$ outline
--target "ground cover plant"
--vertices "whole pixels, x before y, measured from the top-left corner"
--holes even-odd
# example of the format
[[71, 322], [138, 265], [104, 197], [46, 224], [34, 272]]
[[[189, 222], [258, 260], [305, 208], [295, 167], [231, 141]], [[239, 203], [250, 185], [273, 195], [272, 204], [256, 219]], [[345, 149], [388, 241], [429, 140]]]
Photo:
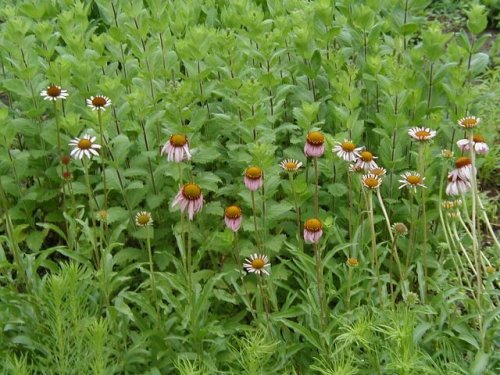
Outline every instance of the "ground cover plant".
[[492, 4], [470, 2], [460, 11], [463, 16], [451, 30], [429, 14], [440, 7], [427, 0], [307, 1], [192, 0], [86, 1], [42, 0], [36, 2], [4, 0], [0, 12], [0, 211], [0, 370], [7, 374], [489, 374], [500, 373], [499, 289], [496, 188], [499, 75], [494, 37], [486, 29], [496, 27]]

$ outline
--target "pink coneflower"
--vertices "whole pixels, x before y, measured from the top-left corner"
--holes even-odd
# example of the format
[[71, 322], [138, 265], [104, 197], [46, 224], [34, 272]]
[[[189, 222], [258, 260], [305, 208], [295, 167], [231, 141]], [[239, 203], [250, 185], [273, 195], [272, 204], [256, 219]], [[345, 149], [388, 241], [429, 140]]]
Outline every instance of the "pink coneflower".
[[336, 153], [338, 157], [346, 161], [351, 162], [355, 161], [359, 156], [362, 149], [363, 151], [363, 147], [356, 148], [356, 145], [350, 140], [345, 139], [343, 142], [337, 142], [336, 146], [333, 147], [332, 151]]
[[428, 141], [432, 140], [436, 135], [436, 131], [429, 128], [420, 127], [416, 127], [408, 130], [408, 134], [414, 139], [421, 142]]
[[167, 161], [181, 162], [185, 160], [190, 160], [191, 156], [187, 136], [179, 134], [173, 134], [170, 138], [165, 144], [161, 150], [161, 155], [167, 155]]
[[82, 138], [76, 138], [70, 141], [69, 145], [73, 147], [73, 149], [70, 154], [72, 156], [77, 159], [81, 159], [85, 156], [90, 159], [94, 156], [98, 156], [99, 155], [97, 150], [101, 148], [101, 145], [94, 143], [97, 137], [92, 137], [86, 133]]
[[471, 181], [473, 177], [474, 170], [471, 159], [468, 157], [458, 157], [455, 162], [456, 169], [453, 170], [448, 176], [454, 179], [459, 177], [463, 180]]
[[480, 123], [481, 119], [477, 117], [473, 116], [467, 116], [457, 121], [458, 125], [464, 128], [468, 129], [475, 128]]
[[306, 142], [304, 148], [304, 152], [307, 157], [321, 157], [324, 153], [325, 149], [324, 145], [325, 139], [324, 135], [318, 131], [312, 131], [307, 134]]
[[311, 219], [306, 220], [304, 224], [304, 231], [303, 233], [305, 242], [308, 243], [318, 243], [323, 233], [322, 226], [322, 224], [320, 220], [315, 218], [311, 218]]
[[250, 259], [245, 259], [245, 263], [243, 265], [247, 272], [254, 273], [258, 275], [264, 274], [269, 276], [270, 273], [268, 269], [271, 265], [269, 261], [269, 258], [265, 255], [254, 254], [250, 256]]
[[[482, 136], [478, 134], [474, 134], [473, 137], [472, 144], [474, 148], [475, 153], [478, 154], [485, 154], [489, 151], [489, 147], [488, 146], [485, 142], [485, 138]], [[471, 143], [469, 139], [462, 139], [458, 141], [457, 142], [457, 146], [462, 150], [460, 151], [464, 152], [470, 151], [470, 145]]]
[[284, 171], [289, 172], [294, 172], [298, 171], [303, 164], [299, 161], [294, 159], [284, 159], [280, 164], [281, 167]]
[[45, 99], [43, 100], [55, 101], [59, 99], [63, 100], [67, 98], [68, 94], [67, 90], [62, 89], [60, 86], [54, 85], [49, 85], [46, 90], [41, 91], [40, 95]]
[[235, 205], [231, 205], [225, 209], [225, 222], [227, 227], [234, 232], [238, 231], [242, 223], [242, 211], [240, 207]]
[[193, 220], [194, 215], [202, 210], [203, 204], [203, 195], [201, 189], [197, 184], [193, 183], [186, 183], [181, 188], [172, 203], [172, 207], [179, 205], [181, 212], [185, 212], [187, 209], [189, 219]]
[[262, 187], [263, 183], [263, 172], [261, 168], [254, 166], [250, 167], [249, 167], [245, 170], [244, 177], [244, 181], [245, 185], [249, 190], [254, 191], [255, 191]]
[[469, 191], [470, 187], [471, 189], [471, 184], [469, 180], [463, 179], [457, 175], [452, 175], [452, 173], [451, 172], [448, 176], [448, 183], [446, 189], [446, 194], [448, 195], [452, 195], [456, 196], [464, 194]]
[[399, 189], [405, 188], [412, 189], [413, 189], [415, 193], [418, 186], [419, 187], [426, 188], [426, 187], [423, 183], [426, 177], [422, 177], [419, 173], [408, 171], [410, 172], [406, 172], [401, 175], [402, 179], [398, 181], [403, 185], [399, 185]]
[[110, 99], [106, 96], [100, 95], [96, 95], [98, 96], [92, 96], [88, 99], [86, 99], [87, 106], [91, 108], [92, 108], [93, 111], [105, 111], [107, 107], [111, 105], [112, 104]]
[[378, 168], [378, 166], [374, 159], [378, 159], [370, 152], [365, 150], [360, 153], [360, 154], [356, 161], [356, 166], [362, 168], [366, 171], [376, 168]]

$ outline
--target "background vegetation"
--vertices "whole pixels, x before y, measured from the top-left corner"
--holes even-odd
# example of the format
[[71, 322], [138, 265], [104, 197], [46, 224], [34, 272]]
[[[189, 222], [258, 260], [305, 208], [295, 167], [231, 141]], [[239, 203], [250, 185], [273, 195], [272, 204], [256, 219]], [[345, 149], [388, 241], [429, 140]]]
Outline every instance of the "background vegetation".
[[[500, 372], [498, 283], [499, 251], [482, 218], [475, 238], [470, 236], [471, 193], [462, 197], [464, 226], [442, 210], [446, 174], [454, 164], [440, 155], [443, 148], [461, 154], [454, 143], [465, 134], [456, 121], [469, 114], [482, 118], [478, 132], [486, 137], [491, 151], [478, 159], [479, 197], [489, 218], [496, 218], [499, 108], [500, 86], [497, 1], [366, 0], [273, 1], [221, 0], [68, 1], [64, 0], [3, 1], [0, 11], [0, 210], [0, 369], [7, 374], [374, 374], [494, 374]], [[327, 315], [322, 321], [313, 246], [304, 244], [295, 217], [315, 217], [313, 163], [302, 153], [308, 131], [321, 130], [326, 136], [326, 153], [318, 159], [319, 213], [324, 232], [319, 246]], [[387, 172], [380, 189], [381, 200], [374, 199], [373, 229], [361, 182], [330, 149], [345, 138], [372, 151]], [[171, 204], [183, 179], [191, 178], [202, 188], [205, 205], [189, 227]], [[61, 164], [61, 157], [70, 153], [69, 140], [87, 133], [96, 136], [104, 151], [90, 162]], [[159, 152], [171, 134], [187, 134], [193, 157], [190, 162], [171, 163]], [[234, 251], [243, 257], [262, 252], [271, 258], [271, 276], [261, 277], [243, 272]], [[425, 198], [398, 189], [400, 173], [425, 165]], [[406, 133], [416, 125], [438, 130], [418, 165], [418, 147]], [[264, 170], [264, 187], [256, 195], [256, 209], [242, 175], [251, 164]], [[244, 223], [237, 236], [224, 225], [224, 208], [233, 203], [242, 206]], [[380, 204], [384, 202], [391, 223], [403, 222], [415, 235], [392, 240]], [[278, 164], [286, 157], [305, 163], [294, 179], [295, 201], [291, 183]], [[45, 102], [39, 93], [53, 83], [69, 91], [66, 101]], [[109, 96], [113, 104], [99, 115], [86, 106], [86, 98], [98, 94]], [[138, 211], [150, 211], [155, 225], [139, 229], [133, 220]], [[472, 257], [475, 242], [483, 253], [481, 266], [467, 264], [467, 253]], [[404, 277], [400, 277], [393, 257], [395, 243], [403, 263]], [[346, 265], [347, 258], [357, 258], [359, 266]], [[192, 249], [191, 267], [186, 267], [186, 254]], [[475, 281], [478, 269], [485, 269], [479, 284]], [[375, 245], [377, 268], [370, 260]], [[457, 229], [452, 239], [446, 225]], [[147, 249], [153, 252], [152, 273]]]

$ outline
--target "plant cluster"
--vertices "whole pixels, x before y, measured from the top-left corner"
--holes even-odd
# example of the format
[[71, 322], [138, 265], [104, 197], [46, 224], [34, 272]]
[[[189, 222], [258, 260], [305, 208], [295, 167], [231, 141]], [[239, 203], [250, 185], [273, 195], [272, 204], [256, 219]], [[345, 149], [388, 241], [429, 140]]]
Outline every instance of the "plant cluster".
[[490, 60], [485, 52], [487, 15], [483, 6], [471, 6], [462, 29], [453, 36], [424, 16], [429, 0], [337, 1], [165, 1], [43, 0], [8, 4], [0, 12], [0, 121], [0, 228], [0, 328], [0, 369], [8, 374], [231, 373], [266, 374], [494, 374], [500, 363], [498, 258], [500, 247], [495, 231], [496, 206], [490, 202], [498, 152], [495, 129], [498, 113], [490, 89], [495, 84], [482, 81]]

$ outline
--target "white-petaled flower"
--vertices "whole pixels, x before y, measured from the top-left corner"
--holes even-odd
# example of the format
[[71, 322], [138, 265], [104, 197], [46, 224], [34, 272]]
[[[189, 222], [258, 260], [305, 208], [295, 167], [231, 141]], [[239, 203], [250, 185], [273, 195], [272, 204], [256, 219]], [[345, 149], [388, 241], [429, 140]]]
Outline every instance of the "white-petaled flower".
[[425, 177], [422, 177], [419, 173], [411, 171], [407, 171], [409, 172], [406, 172], [401, 175], [402, 179], [398, 181], [403, 185], [399, 185], [399, 189], [401, 189], [405, 187], [411, 189], [412, 189], [416, 192], [417, 187], [421, 187], [426, 188], [424, 184]]
[[453, 179], [460, 178], [464, 180], [471, 181], [475, 172], [470, 158], [462, 156], [456, 159], [455, 163], [456, 169], [449, 173], [448, 177]]
[[443, 149], [441, 152], [441, 156], [446, 159], [450, 159], [454, 157], [454, 152], [450, 150], [446, 149]]
[[436, 135], [436, 131], [429, 128], [419, 127], [414, 127], [416, 128], [411, 128], [408, 130], [408, 134], [414, 139], [418, 141], [429, 141], [433, 139]]
[[141, 211], [136, 214], [135, 218], [135, 222], [137, 226], [142, 227], [149, 226], [153, 225], [153, 220], [150, 212], [145, 211]]
[[92, 108], [93, 111], [105, 111], [107, 107], [109, 107], [112, 103], [110, 99], [106, 96], [100, 95], [95, 95], [97, 96], [92, 96], [88, 99], [86, 99], [87, 106], [91, 108]]
[[180, 134], [173, 134], [165, 144], [161, 150], [161, 155], [167, 155], [167, 161], [181, 162], [185, 160], [191, 160], [191, 155], [187, 136]]
[[[484, 137], [478, 134], [474, 134], [472, 142], [474, 150], [476, 154], [486, 154], [489, 150], [489, 148], [485, 141]], [[471, 143], [469, 139], [462, 139], [458, 141], [457, 140], [457, 145], [461, 150], [462, 152], [466, 152], [470, 151], [470, 145]]]
[[350, 140], [345, 139], [343, 142], [339, 142], [333, 147], [332, 151], [337, 154], [337, 156], [346, 161], [350, 162], [354, 162], [360, 155], [360, 153], [363, 149], [363, 147], [358, 147]]
[[264, 274], [269, 276], [270, 272], [269, 268], [271, 265], [269, 259], [266, 255], [254, 254], [250, 256], [250, 259], [246, 258], [243, 266], [246, 270], [246, 271], [250, 273], [254, 273], [258, 275]]
[[199, 212], [203, 207], [203, 195], [200, 186], [194, 183], [185, 183], [180, 189], [173, 202], [172, 203], [172, 207], [179, 205], [181, 212], [187, 211], [189, 220], [193, 220], [195, 214]]
[[372, 155], [372, 153], [366, 150], [365, 150], [361, 152], [359, 156], [356, 160], [356, 166], [362, 168], [366, 171], [368, 171], [375, 168], [378, 168], [378, 164], [373, 160], [378, 158]]
[[382, 177], [386, 175], [387, 171], [385, 168], [381, 167], [376, 167], [378, 168], [374, 168], [369, 171], [370, 174], [373, 174], [377, 176]]
[[63, 100], [67, 98], [68, 94], [67, 90], [62, 89], [60, 86], [54, 85], [49, 85], [46, 90], [41, 91], [40, 95], [46, 100], [54, 101], [59, 99]]
[[284, 171], [289, 172], [295, 172], [299, 170], [302, 167], [303, 163], [297, 160], [293, 159], [284, 159], [280, 164], [281, 167]]
[[310, 244], [314, 243], [318, 243], [323, 234], [323, 229], [322, 231], [323, 226], [320, 220], [316, 218], [311, 218], [305, 221], [304, 226], [303, 234], [305, 242]]
[[382, 182], [382, 180], [379, 176], [372, 174], [367, 174], [362, 176], [362, 183], [365, 188], [372, 190], [379, 188]]
[[73, 149], [70, 154], [70, 155], [76, 159], [81, 159], [85, 156], [90, 159], [94, 156], [98, 156], [99, 155], [97, 150], [101, 148], [101, 145], [95, 143], [96, 137], [93, 137], [85, 133], [81, 138], [76, 138], [70, 141], [69, 145], [73, 147]]
[[363, 174], [361, 173], [365, 173], [365, 169], [361, 166], [358, 165], [354, 163], [351, 163], [349, 166], [349, 172], [358, 173]]
[[470, 190], [471, 186], [471, 184], [469, 180], [463, 179], [457, 175], [452, 175], [452, 173], [451, 172], [448, 176], [448, 183], [446, 189], [446, 194], [448, 195], [452, 195], [456, 196], [464, 194]]
[[475, 128], [481, 121], [481, 119], [477, 117], [473, 116], [466, 116], [457, 121], [458, 125], [461, 127], [468, 129]]

